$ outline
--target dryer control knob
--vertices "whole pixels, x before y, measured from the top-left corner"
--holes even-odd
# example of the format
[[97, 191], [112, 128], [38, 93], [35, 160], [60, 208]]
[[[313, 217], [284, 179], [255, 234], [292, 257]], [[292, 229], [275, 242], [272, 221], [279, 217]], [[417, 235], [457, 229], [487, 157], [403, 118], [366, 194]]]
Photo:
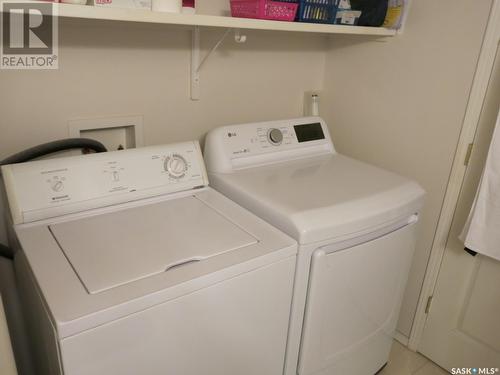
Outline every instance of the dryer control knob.
[[164, 168], [167, 173], [173, 178], [182, 178], [185, 174], [188, 168], [187, 162], [181, 155], [177, 154], [173, 154], [166, 159], [164, 163]]
[[268, 138], [271, 143], [275, 145], [280, 145], [283, 140], [283, 134], [280, 129], [272, 128], [274, 129], [270, 129], [268, 133]]

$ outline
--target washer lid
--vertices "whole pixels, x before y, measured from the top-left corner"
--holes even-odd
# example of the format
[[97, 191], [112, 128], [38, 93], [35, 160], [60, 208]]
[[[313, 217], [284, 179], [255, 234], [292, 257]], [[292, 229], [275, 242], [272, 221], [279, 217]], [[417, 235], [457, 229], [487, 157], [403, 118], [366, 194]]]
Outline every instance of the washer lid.
[[301, 244], [331, 239], [340, 241], [370, 232], [399, 219], [404, 215], [412, 215], [420, 209], [424, 192], [418, 184], [401, 176], [338, 154], [332, 154], [295, 160], [257, 167], [248, 168], [231, 173], [209, 173], [209, 179], [212, 186], [296, 239]]
[[218, 212], [194, 196], [189, 196], [159, 203], [85, 218], [77, 220], [50, 225], [49, 229], [89, 294], [94, 294], [163, 272], [173, 267], [204, 259], [256, 243], [257, 239], [231, 222]]

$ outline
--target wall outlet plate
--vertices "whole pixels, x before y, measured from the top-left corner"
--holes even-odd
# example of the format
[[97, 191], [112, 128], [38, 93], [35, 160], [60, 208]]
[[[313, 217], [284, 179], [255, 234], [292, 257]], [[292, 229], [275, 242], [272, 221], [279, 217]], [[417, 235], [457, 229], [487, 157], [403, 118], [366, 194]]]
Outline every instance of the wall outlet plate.
[[130, 116], [126, 117], [120, 117], [98, 118], [75, 120], [68, 121], [69, 131], [70, 138], [88, 138], [96, 140], [104, 144], [108, 151], [140, 147], [144, 146], [143, 139], [143, 120], [142, 116]]

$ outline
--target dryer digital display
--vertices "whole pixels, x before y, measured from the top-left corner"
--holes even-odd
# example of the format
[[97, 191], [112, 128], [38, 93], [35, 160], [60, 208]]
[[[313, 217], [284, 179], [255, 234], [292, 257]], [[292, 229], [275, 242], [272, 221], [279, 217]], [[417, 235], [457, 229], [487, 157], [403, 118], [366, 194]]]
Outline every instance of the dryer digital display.
[[294, 129], [299, 143], [311, 141], [315, 140], [326, 139], [320, 123], [317, 123], [306, 124], [300, 125], [294, 125]]

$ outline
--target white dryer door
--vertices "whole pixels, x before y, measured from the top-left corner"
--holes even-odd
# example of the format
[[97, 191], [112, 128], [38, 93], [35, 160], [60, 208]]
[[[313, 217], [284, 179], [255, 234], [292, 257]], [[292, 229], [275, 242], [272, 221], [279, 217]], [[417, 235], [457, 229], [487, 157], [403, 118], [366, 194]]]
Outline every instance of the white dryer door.
[[332, 251], [332, 245], [317, 249], [313, 255], [299, 361], [299, 375], [331, 375], [335, 374], [364, 375], [374, 374], [384, 365], [388, 357], [399, 313], [402, 297], [408, 274], [413, 252], [415, 239], [415, 225], [408, 225], [371, 241], [339, 251]]

